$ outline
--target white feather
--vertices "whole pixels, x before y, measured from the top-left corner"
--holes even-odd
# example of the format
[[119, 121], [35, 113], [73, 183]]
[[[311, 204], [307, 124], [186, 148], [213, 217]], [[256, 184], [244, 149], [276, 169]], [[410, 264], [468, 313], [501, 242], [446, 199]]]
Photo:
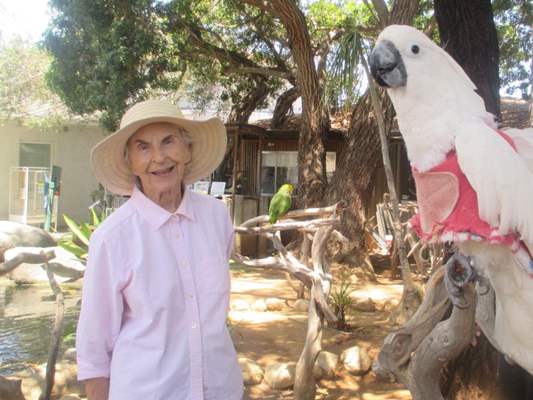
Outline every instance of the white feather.
[[533, 128], [520, 129], [512, 128], [503, 128], [506, 134], [507, 134], [512, 138], [519, 153], [533, 175]]
[[[396, 111], [400, 129], [404, 138], [411, 164], [421, 171], [426, 171], [442, 162], [450, 150], [456, 149], [460, 166], [477, 195], [480, 217], [495, 227], [499, 227], [501, 233], [518, 232], [531, 250], [533, 250], [533, 131], [508, 131], [518, 149], [518, 154], [494, 129], [494, 119], [486, 111], [482, 100], [475, 91], [475, 86], [461, 68], [449, 55], [416, 29], [405, 26], [392, 26], [386, 28], [377, 40], [390, 40], [401, 54], [407, 73], [406, 87], [387, 89]], [[500, 348], [533, 375], [533, 281], [516, 254], [503, 245], [491, 245], [486, 242], [465, 241], [459, 244], [460, 251], [475, 258], [476, 267], [489, 278], [496, 294], [496, 315], [495, 338]], [[416, 55], [410, 51], [415, 44], [421, 49]]]
[[517, 231], [526, 243], [533, 243], [533, 174], [529, 169], [522, 157], [515, 151], [507, 141], [491, 128], [482, 123], [465, 123], [462, 131], [456, 137], [456, 149], [460, 167], [475, 191], [477, 195], [480, 217], [494, 227], [498, 227], [500, 232], [504, 234]]
[[[391, 25], [380, 34], [378, 40], [388, 40], [394, 43], [401, 55], [406, 68], [408, 77], [406, 87], [387, 90], [397, 113], [400, 130], [405, 139], [408, 155], [412, 165], [420, 171], [425, 171], [442, 162], [449, 151], [453, 148], [456, 132], [461, 129], [461, 124], [466, 120], [483, 121], [488, 124], [493, 124], [494, 119], [492, 115], [486, 112], [483, 101], [475, 91], [475, 86], [458, 64], [442, 49], [421, 32], [409, 26]], [[412, 45], [417, 45], [420, 50], [416, 55], [411, 52]]]
[[496, 309], [494, 338], [501, 350], [533, 375], [533, 337], [530, 332], [533, 325], [533, 295], [533, 281], [518, 263], [510, 249], [501, 245], [491, 245], [481, 242], [466, 242], [459, 245], [460, 251], [464, 254], [474, 256], [476, 269], [489, 278], [496, 294]]

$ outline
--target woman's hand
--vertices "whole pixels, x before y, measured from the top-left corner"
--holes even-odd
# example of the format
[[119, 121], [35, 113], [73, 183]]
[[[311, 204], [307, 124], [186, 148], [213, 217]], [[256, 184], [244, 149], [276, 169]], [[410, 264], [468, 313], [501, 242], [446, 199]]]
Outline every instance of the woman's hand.
[[85, 380], [85, 387], [88, 400], [108, 400], [109, 384], [109, 378], [103, 377], [94, 378]]

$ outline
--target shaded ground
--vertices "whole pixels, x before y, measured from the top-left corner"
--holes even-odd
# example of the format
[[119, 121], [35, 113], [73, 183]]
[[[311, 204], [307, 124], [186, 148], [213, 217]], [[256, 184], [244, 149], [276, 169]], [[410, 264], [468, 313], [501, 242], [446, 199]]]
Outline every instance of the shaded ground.
[[[307, 326], [306, 313], [297, 311], [292, 308], [296, 295], [286, 281], [283, 273], [264, 270], [255, 270], [234, 268], [232, 272], [232, 301], [240, 299], [252, 304], [256, 299], [274, 297], [285, 299], [286, 305], [282, 311], [255, 312], [251, 311], [231, 311], [232, 333], [238, 354], [256, 361], [263, 369], [272, 362], [280, 362], [297, 361], [302, 350]], [[371, 357], [375, 358], [385, 336], [392, 328], [387, 319], [389, 311], [378, 310], [373, 312], [364, 312], [351, 310], [349, 314], [350, 332], [343, 332], [330, 328], [325, 329], [323, 337], [323, 349], [340, 355], [343, 350], [356, 345], [367, 348]], [[343, 370], [339, 370], [335, 380], [320, 380], [317, 399], [394, 400], [407, 400], [412, 398], [401, 385], [377, 381], [371, 372], [363, 377], [353, 376]], [[354, 295], [363, 299], [371, 298], [378, 304], [378, 308], [386, 301], [398, 301], [401, 296], [401, 287], [397, 281], [380, 277], [377, 283], [353, 283]], [[246, 389], [246, 399], [292, 399], [292, 391], [275, 391], [263, 383]]]

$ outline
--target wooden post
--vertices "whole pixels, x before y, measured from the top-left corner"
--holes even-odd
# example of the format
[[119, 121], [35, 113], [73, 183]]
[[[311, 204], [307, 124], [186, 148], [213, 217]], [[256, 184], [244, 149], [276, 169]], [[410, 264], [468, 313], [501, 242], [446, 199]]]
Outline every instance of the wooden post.
[[406, 321], [413, 315], [420, 304], [420, 300], [417, 288], [413, 280], [412, 275], [407, 257], [407, 253], [400, 220], [399, 203], [398, 196], [396, 191], [389, 153], [388, 141], [385, 130], [384, 119], [383, 113], [380, 107], [375, 85], [369, 72], [365, 57], [361, 54], [361, 60], [368, 79], [371, 100], [378, 125], [383, 160], [392, 208], [392, 216], [393, 222], [394, 240], [400, 260], [401, 268], [401, 274], [404, 285], [402, 297], [399, 307], [395, 311], [392, 316], [394, 322], [402, 323]]
[[48, 358], [46, 367], [45, 386], [38, 400], [50, 400], [55, 380], [55, 369], [58, 351], [62, 341], [64, 313], [64, 297], [62, 292], [54, 277], [54, 273], [48, 268], [48, 263], [44, 264], [46, 271], [50, 286], [56, 298], [56, 312], [54, 325]]
[[236, 192], [236, 182], [237, 162], [238, 140], [238, 128], [234, 132], [233, 155], [233, 160], [232, 183], [232, 199], [231, 214], [233, 222], [235, 223], [235, 214]]
[[310, 291], [311, 293], [308, 312], [308, 326], [304, 348], [296, 366], [294, 388], [294, 400], [311, 400], [315, 399], [316, 391], [316, 384], [313, 370], [317, 357], [322, 349], [321, 344], [324, 315], [317, 306], [317, 300], [316, 295], [321, 291], [327, 299], [330, 289], [330, 281], [324, 277], [329, 276], [324, 257], [325, 247], [328, 238], [333, 229], [333, 226], [323, 226], [315, 234], [313, 238], [312, 251], [312, 257], [313, 269], [316, 275], [323, 278], [314, 281]]

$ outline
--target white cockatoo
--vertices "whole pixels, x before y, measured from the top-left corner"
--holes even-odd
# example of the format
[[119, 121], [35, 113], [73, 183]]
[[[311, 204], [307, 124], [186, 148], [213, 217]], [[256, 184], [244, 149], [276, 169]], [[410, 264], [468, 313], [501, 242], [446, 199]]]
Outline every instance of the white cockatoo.
[[386, 28], [379, 36], [369, 60], [373, 76], [380, 85], [386, 88], [396, 111], [399, 127], [405, 142], [417, 188], [419, 212], [412, 225], [422, 238], [428, 241], [455, 242], [460, 252], [471, 259], [477, 273], [489, 279], [496, 295], [496, 312], [493, 339], [500, 350], [533, 375], [533, 216], [533, 129], [519, 130], [497, 130], [493, 115], [487, 112], [474, 84], [453, 58], [421, 32], [409, 26], [392, 25]]

